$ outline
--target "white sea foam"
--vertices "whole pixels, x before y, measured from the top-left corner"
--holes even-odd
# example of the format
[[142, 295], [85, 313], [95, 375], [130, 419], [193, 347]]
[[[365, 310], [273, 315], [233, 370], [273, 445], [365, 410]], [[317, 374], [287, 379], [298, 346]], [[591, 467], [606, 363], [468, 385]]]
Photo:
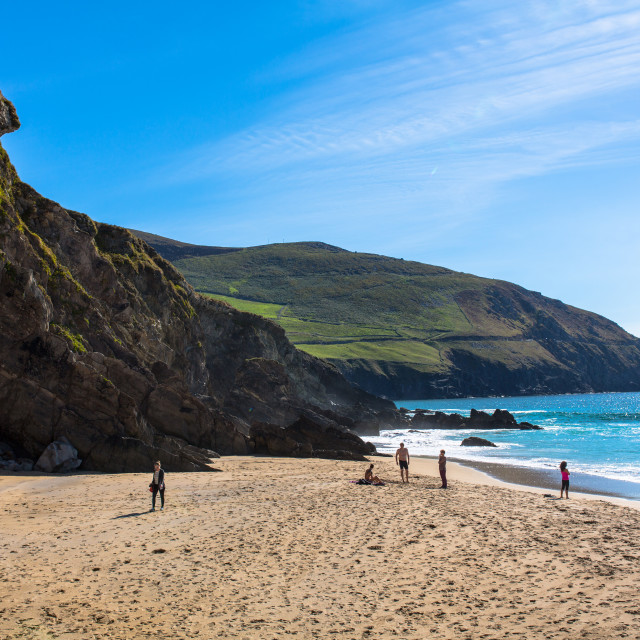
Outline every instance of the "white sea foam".
[[[495, 442], [496, 447], [463, 447], [459, 445], [464, 438], [474, 435], [491, 439], [491, 432], [480, 433], [476, 430], [413, 430], [383, 431], [379, 436], [366, 438], [375, 445], [380, 452], [394, 454], [402, 441], [413, 455], [436, 457], [441, 449], [445, 449], [449, 457], [472, 462], [485, 462], [496, 463], [523, 468], [543, 470], [554, 470], [558, 468], [559, 458], [572, 456], [560, 455], [553, 458], [539, 455], [526, 455], [527, 444], [513, 441], [510, 437], [509, 441]], [[586, 463], [573, 460], [570, 465], [573, 476], [582, 473], [615, 480], [622, 480], [632, 482], [640, 482], [640, 465], [636, 464], [611, 461], [594, 463]], [[510, 431], [509, 436], [516, 436], [523, 432]], [[599, 436], [606, 440], [606, 432]], [[521, 457], [512, 455], [521, 451]], [[562, 428], [558, 427], [555, 431], [561, 432]], [[504, 436], [504, 430], [500, 435]]]
[[[468, 416], [472, 407], [490, 413], [497, 408], [509, 410], [519, 421], [526, 420], [544, 427], [542, 431], [498, 430], [416, 430], [409, 427], [400, 431], [386, 431], [378, 438], [370, 438], [381, 451], [393, 453], [402, 439], [414, 455], [436, 456], [441, 447], [446, 450], [448, 456], [471, 462], [482, 461], [543, 470], [556, 470], [560, 460], [567, 460], [573, 474], [588, 474], [616, 480], [640, 482], [640, 393], [624, 393], [498, 398], [482, 398], [447, 400], [412, 400], [399, 403], [405, 406]], [[479, 436], [490, 440], [496, 444], [497, 448], [469, 448], [460, 446], [462, 439], [471, 435]]]
[[516, 414], [519, 415], [535, 413], [536, 414], [541, 414], [550, 413], [546, 410], [511, 410], [510, 413], [514, 415]]

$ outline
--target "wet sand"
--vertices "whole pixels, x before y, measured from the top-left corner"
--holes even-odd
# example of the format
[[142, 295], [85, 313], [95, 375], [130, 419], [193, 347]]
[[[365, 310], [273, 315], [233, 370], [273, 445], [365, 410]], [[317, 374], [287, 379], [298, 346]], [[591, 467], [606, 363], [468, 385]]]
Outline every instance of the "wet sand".
[[[560, 475], [559, 470], [541, 470], [502, 464], [495, 462], [471, 461], [449, 457], [448, 460], [467, 468], [477, 470], [508, 484], [541, 488], [559, 494], [560, 484]], [[574, 470], [571, 474], [570, 493], [591, 494], [601, 496], [617, 497], [629, 500], [640, 501], [640, 483], [611, 479], [589, 474], [579, 473]], [[423, 457], [432, 460], [436, 458]]]
[[148, 474], [47, 476], [6, 474], [0, 477], [0, 638], [229, 638], [268, 640], [287, 638], [387, 639], [634, 638], [640, 625], [637, 587], [640, 576], [640, 511], [592, 497], [561, 500], [545, 498], [541, 491], [516, 490], [471, 469], [449, 464], [450, 490], [440, 490], [434, 460], [411, 460], [411, 483], [402, 485], [392, 459], [375, 458], [376, 472], [389, 481], [385, 487], [360, 486], [349, 482], [363, 475], [365, 463], [313, 460], [231, 457], [215, 463], [222, 473], [167, 473], [167, 510], [149, 513]]

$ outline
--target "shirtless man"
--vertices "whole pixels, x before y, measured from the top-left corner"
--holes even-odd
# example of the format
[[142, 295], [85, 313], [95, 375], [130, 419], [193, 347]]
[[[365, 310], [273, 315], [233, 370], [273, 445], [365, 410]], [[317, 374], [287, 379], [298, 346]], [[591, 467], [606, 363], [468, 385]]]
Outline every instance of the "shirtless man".
[[405, 472], [406, 474], [406, 482], [408, 482], [408, 473], [410, 456], [407, 448], [405, 448], [404, 443], [400, 443], [400, 448], [396, 451], [395, 458], [396, 464], [400, 466], [400, 471], [403, 484], [405, 481]]

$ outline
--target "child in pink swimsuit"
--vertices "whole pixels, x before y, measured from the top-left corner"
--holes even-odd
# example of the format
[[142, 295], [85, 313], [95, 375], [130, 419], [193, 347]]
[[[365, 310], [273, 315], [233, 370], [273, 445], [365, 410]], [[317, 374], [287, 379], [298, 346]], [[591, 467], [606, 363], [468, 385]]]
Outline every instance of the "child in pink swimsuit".
[[562, 478], [561, 493], [560, 498], [563, 498], [563, 491], [568, 500], [569, 480], [570, 473], [567, 468], [567, 461], [562, 461], [560, 465], [560, 469]]

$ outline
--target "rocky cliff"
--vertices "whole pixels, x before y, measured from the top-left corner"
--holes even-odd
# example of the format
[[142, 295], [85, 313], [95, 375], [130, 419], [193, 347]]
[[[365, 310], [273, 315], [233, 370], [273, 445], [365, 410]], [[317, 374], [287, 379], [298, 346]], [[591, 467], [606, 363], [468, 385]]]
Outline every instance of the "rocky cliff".
[[[41, 196], [20, 180], [4, 149], [0, 146], [0, 442], [20, 456], [36, 459], [53, 440], [66, 439], [78, 452], [83, 468], [110, 471], [145, 471], [156, 457], [172, 470], [205, 469], [214, 452], [240, 454], [269, 451], [269, 443], [276, 440], [278, 453], [301, 455], [344, 455], [333, 448], [337, 442], [357, 458], [370, 449], [357, 436], [338, 438], [335, 434], [350, 431], [375, 433], [382, 422], [399, 419], [393, 405], [348, 384], [335, 367], [294, 348], [280, 327], [256, 315], [239, 312], [224, 303], [208, 300], [195, 293], [173, 266], [144, 242], [124, 229], [95, 222], [86, 215], [69, 210]], [[12, 104], [0, 95], [0, 136], [20, 126]], [[278, 429], [294, 434], [296, 438], [284, 437]]]

